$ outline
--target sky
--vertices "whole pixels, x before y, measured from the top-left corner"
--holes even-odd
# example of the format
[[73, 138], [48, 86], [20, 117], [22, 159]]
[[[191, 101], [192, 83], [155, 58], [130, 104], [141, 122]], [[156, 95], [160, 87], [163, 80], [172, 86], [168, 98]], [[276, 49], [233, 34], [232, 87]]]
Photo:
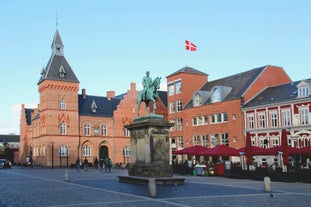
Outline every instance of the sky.
[[[162, 90], [166, 90], [166, 77], [185, 66], [189, 66], [206, 73], [210, 81], [236, 74], [255, 68], [267, 65], [281, 66], [293, 81], [311, 78], [310, 70], [311, 66], [310, 58], [311, 42], [311, 0], [263, 0], [259, 1], [251, 0], [194, 0], [190, 1], [176, 0], [139, 1], [103, 0], [81, 1], [77, 0], [27, 1], [10, 0], [1, 2], [0, 11], [1, 38], [0, 63], [0, 98], [0, 134], [19, 134], [21, 103], [30, 108], [36, 107], [39, 102], [38, 82], [42, 68], [46, 66], [52, 52], [51, 45], [55, 31], [58, 27], [64, 46], [64, 55], [78, 78], [80, 82], [80, 92], [84, 87], [88, 95], [106, 96], [107, 91], [114, 90], [116, 95], [126, 93], [132, 82], [136, 83], [136, 89], [141, 90], [141, 81], [146, 71], [150, 71], [150, 77], [154, 78], [158, 76], [162, 78]], [[193, 52], [185, 50], [185, 40], [189, 40], [197, 46], [197, 51]]]

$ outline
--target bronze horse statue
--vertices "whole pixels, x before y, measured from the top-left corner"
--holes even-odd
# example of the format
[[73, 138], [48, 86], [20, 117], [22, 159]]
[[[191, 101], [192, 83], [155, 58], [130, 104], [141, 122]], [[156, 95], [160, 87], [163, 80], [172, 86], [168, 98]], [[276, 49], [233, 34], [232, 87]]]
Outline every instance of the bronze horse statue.
[[149, 112], [149, 102], [152, 101], [153, 103], [153, 112], [155, 115], [156, 107], [156, 102], [158, 97], [158, 93], [157, 91], [160, 87], [160, 83], [161, 79], [160, 77], [156, 77], [150, 86], [151, 87], [146, 88], [145, 90], [141, 90], [138, 95], [137, 98], [138, 112], [138, 116], [139, 118], [139, 113], [141, 102], [145, 102], [146, 106], [146, 111]]

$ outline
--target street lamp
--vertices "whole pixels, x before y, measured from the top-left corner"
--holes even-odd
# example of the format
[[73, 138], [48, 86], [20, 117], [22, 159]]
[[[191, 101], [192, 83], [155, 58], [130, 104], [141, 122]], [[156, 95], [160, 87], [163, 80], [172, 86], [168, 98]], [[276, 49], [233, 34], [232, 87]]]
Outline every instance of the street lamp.
[[52, 169], [54, 169], [54, 146], [55, 142], [51, 142], [52, 148]]

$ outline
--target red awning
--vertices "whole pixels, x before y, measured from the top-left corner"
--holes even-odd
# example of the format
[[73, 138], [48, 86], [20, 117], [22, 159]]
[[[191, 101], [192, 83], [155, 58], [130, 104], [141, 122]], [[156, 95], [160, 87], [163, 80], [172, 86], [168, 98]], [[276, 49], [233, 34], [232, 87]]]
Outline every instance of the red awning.
[[177, 151], [171, 152], [174, 154], [181, 154], [194, 155], [198, 155], [207, 148], [199, 145], [195, 145], [195, 146], [188, 147]]
[[239, 150], [225, 145], [218, 145], [215, 147], [211, 148], [207, 148], [199, 155], [210, 156], [239, 156], [240, 154]]

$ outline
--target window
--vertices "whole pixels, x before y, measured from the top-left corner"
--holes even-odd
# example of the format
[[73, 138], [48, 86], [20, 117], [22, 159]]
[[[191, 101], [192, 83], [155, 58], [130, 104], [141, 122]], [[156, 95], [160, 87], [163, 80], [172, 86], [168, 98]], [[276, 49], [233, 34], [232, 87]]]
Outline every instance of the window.
[[177, 81], [176, 84], [176, 94], [179, 93], [183, 92], [182, 91], [182, 85], [181, 81]]
[[217, 117], [216, 121], [217, 123], [221, 123], [222, 121], [222, 114], [216, 114], [216, 119]]
[[175, 131], [176, 129], [175, 124], [175, 120], [173, 119], [169, 121], [171, 122], [170, 123], [174, 124], [173, 125], [170, 129], [170, 131]]
[[309, 88], [307, 87], [302, 87], [304, 88], [300, 88], [298, 91], [298, 96], [299, 98], [308, 97], [310, 95], [309, 90]]
[[199, 135], [195, 135], [194, 137], [193, 135], [193, 145], [200, 145], [201, 139], [200, 141], [200, 136]]
[[252, 113], [251, 115], [247, 115], [248, 127], [248, 129], [254, 129], [254, 116]]
[[184, 137], [180, 136], [178, 138], [178, 149], [183, 148], [184, 147], [183, 138]]
[[226, 113], [222, 113], [223, 121], [223, 122], [227, 122], [228, 120], [228, 114]]
[[60, 134], [65, 135], [66, 133], [66, 123], [62, 122], [60, 125]]
[[42, 156], [45, 157], [46, 155], [46, 146], [43, 146], [42, 151]]
[[218, 145], [218, 134], [211, 134], [211, 147], [214, 147]]
[[91, 147], [89, 145], [85, 145], [84, 147], [83, 145], [83, 151], [82, 149], [83, 153], [82, 151], [83, 155], [84, 156], [91, 156]]
[[270, 138], [270, 142], [273, 148], [274, 147], [279, 146], [279, 142], [277, 137], [275, 138]]
[[66, 109], [66, 103], [64, 99], [63, 99], [61, 100], [60, 101], [60, 109], [62, 110]]
[[221, 144], [224, 145], [229, 146], [229, 142], [228, 133], [222, 133], [221, 136]]
[[211, 100], [212, 103], [219, 102], [221, 101], [221, 92], [220, 88], [216, 88], [218, 87], [214, 88], [212, 91], [212, 95]]
[[91, 108], [92, 113], [96, 113], [97, 107], [97, 105], [94, 99], [93, 101], [90, 108]]
[[59, 146], [58, 151], [58, 156], [65, 157], [69, 156], [69, 147], [64, 145], [60, 145], [62, 146]]
[[130, 136], [130, 131], [126, 128], [124, 126], [124, 136], [128, 136], [126, 137]]
[[177, 130], [182, 130], [182, 125], [183, 119], [182, 118], [178, 118], [177, 121]]
[[204, 147], [208, 147], [208, 135], [207, 134], [203, 134], [202, 137], [202, 143]]
[[174, 84], [169, 84], [168, 86], [169, 92], [169, 96], [174, 95]]
[[215, 123], [215, 115], [213, 114], [214, 115], [210, 115], [210, 123]]
[[182, 110], [182, 100], [178, 100], [176, 104], [177, 106], [177, 112], [183, 111]]
[[64, 68], [63, 65], [61, 65], [59, 71], [59, 76], [60, 78], [64, 78], [66, 73]]
[[197, 126], [198, 125], [197, 118], [198, 117], [194, 117], [193, 119], [192, 117], [192, 124], [193, 126]]
[[171, 138], [171, 148], [176, 148], [176, 139], [175, 138]]
[[201, 96], [198, 92], [194, 97], [193, 104], [195, 106], [200, 106], [202, 103]]
[[86, 136], [90, 136], [90, 126], [87, 124], [85, 124], [84, 127], [84, 135]]
[[278, 127], [278, 120], [277, 113], [276, 112], [272, 112], [271, 114], [270, 112], [271, 126], [272, 127]]
[[288, 110], [284, 111], [282, 111], [283, 117], [283, 126], [291, 126], [291, 122], [290, 111]]
[[301, 125], [305, 125], [309, 124], [309, 110], [305, 108], [306, 109], [300, 109], [299, 111], [300, 121]]
[[174, 102], [170, 102], [169, 105], [169, 111], [170, 113], [174, 113], [175, 111], [175, 106]]
[[266, 126], [265, 118], [265, 114], [264, 113], [260, 113], [259, 115], [258, 113], [259, 124], [259, 128], [265, 128]]
[[101, 135], [103, 136], [107, 136], [107, 126], [106, 125], [102, 125], [101, 128]]
[[130, 147], [129, 146], [125, 146], [123, 149], [123, 153], [124, 157], [130, 157], [131, 155], [130, 151]]

